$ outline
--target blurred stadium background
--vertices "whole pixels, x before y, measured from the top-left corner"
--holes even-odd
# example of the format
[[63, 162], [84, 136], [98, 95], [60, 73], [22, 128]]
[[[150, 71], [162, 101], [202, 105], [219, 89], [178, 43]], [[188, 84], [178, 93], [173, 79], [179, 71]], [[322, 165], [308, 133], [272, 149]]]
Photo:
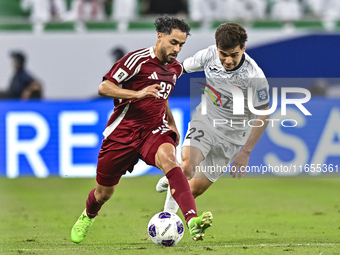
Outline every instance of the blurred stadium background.
[[[97, 89], [102, 77], [117, 59], [130, 51], [153, 45], [157, 39], [153, 23], [156, 16], [163, 13], [182, 16], [192, 25], [192, 32], [178, 58], [179, 61], [214, 43], [214, 31], [221, 22], [234, 21], [244, 25], [248, 33], [247, 53], [254, 58], [267, 76], [272, 87], [294, 86], [309, 89], [313, 97], [305, 106], [313, 116], [305, 116], [297, 107], [291, 106], [289, 114], [300, 123], [294, 128], [283, 128], [281, 124], [268, 129], [257, 146], [262, 150], [255, 150], [251, 157], [250, 165], [280, 165], [331, 164], [335, 166], [340, 164], [340, 112], [339, 108], [340, 82], [338, 78], [340, 60], [340, 10], [339, 1], [297, 0], [251, 0], [236, 1], [232, 0], [144, 1], [94, 0], [90, 1], [76, 0], [54, 0], [53, 16], [49, 0], [0, 0], [0, 91], [8, 87], [13, 72], [10, 55], [13, 51], [23, 52], [27, 58], [27, 70], [43, 85], [43, 100], [2, 100], [0, 110], [0, 176], [12, 178], [28, 175], [43, 177], [58, 175], [63, 177], [94, 176], [97, 156], [100, 147], [101, 133], [112, 108], [112, 100], [97, 97]], [[182, 76], [178, 81], [170, 102], [183, 137], [190, 117], [190, 78], [204, 77], [203, 72]], [[139, 163], [134, 175], [161, 173], [155, 169]]]

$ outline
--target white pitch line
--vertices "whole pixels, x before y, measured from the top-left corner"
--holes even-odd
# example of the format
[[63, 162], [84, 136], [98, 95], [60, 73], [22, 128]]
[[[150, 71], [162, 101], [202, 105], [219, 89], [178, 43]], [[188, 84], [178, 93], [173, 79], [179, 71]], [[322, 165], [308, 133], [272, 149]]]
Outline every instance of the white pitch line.
[[[305, 244], [254, 244], [232, 245], [212, 245], [188, 246], [175, 246], [175, 248], [204, 248], [208, 247], [213, 248], [218, 248], [222, 247], [227, 248], [233, 248], [254, 247], [284, 247], [305, 246], [340, 246], [340, 243], [307, 243]], [[118, 250], [123, 249], [128, 250], [126, 249], [132, 250], [144, 248], [143, 244], [139, 245], [141, 246], [127, 247], [109, 247], [105, 248], [97, 247], [99, 248], [93, 247], [64, 248], [48, 249], [20, 249], [0, 250], [0, 252], [11, 251], [19, 251], [17, 250], [24, 251], [61, 251], [66, 250], [64, 251], [77, 250]], [[145, 249], [147, 249], [146, 246]]]

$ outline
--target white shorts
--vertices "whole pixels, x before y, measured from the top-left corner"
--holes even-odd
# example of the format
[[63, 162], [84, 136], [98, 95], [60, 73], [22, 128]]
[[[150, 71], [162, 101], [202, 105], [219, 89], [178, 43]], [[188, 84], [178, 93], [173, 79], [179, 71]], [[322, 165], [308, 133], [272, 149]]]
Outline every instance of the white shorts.
[[212, 132], [211, 128], [208, 127], [203, 123], [194, 119], [189, 123], [189, 127], [187, 132], [182, 146], [191, 146], [200, 149], [205, 159], [200, 163], [200, 168], [196, 167], [196, 172], [201, 171], [211, 182], [215, 182], [224, 172], [230, 171], [230, 165], [233, 161], [243, 145], [237, 145], [224, 140]]

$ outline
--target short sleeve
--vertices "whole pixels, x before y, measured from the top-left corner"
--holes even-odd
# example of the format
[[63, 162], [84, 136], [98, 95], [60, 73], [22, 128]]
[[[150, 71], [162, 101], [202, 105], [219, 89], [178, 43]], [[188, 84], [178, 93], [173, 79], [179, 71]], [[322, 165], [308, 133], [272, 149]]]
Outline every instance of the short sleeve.
[[117, 85], [121, 84], [121, 83], [135, 75], [138, 64], [142, 58], [143, 57], [147, 56], [149, 52], [149, 49], [145, 49], [134, 52], [132, 52], [128, 54], [119, 60], [114, 64], [110, 70], [103, 78], [103, 80], [108, 80], [112, 82]]
[[209, 49], [203, 49], [205, 50], [198, 51], [195, 55], [184, 60], [183, 63], [184, 72], [190, 73], [192, 72], [203, 71], [205, 66], [207, 62], [208, 52]]
[[269, 85], [267, 80], [265, 76], [262, 71], [251, 80], [253, 91], [253, 105], [255, 109], [260, 110], [265, 108], [270, 105], [269, 104]]

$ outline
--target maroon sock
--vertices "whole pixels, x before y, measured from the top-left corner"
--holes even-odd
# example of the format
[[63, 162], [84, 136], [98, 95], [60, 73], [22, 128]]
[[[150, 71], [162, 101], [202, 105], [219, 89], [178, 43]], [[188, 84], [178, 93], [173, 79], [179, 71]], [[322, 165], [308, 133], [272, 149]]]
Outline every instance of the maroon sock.
[[[187, 222], [193, 217], [197, 217], [196, 209], [196, 205], [187, 180], [185, 176], [180, 167], [176, 167], [172, 169], [165, 175], [168, 179], [170, 187], [171, 192], [173, 197], [178, 204], [185, 218], [186, 222]], [[175, 192], [173, 193], [173, 189]]]
[[95, 189], [94, 189], [90, 191], [88, 198], [86, 202], [86, 212], [89, 218], [93, 218], [97, 216], [99, 211], [104, 203], [100, 203], [96, 200], [94, 195]]

